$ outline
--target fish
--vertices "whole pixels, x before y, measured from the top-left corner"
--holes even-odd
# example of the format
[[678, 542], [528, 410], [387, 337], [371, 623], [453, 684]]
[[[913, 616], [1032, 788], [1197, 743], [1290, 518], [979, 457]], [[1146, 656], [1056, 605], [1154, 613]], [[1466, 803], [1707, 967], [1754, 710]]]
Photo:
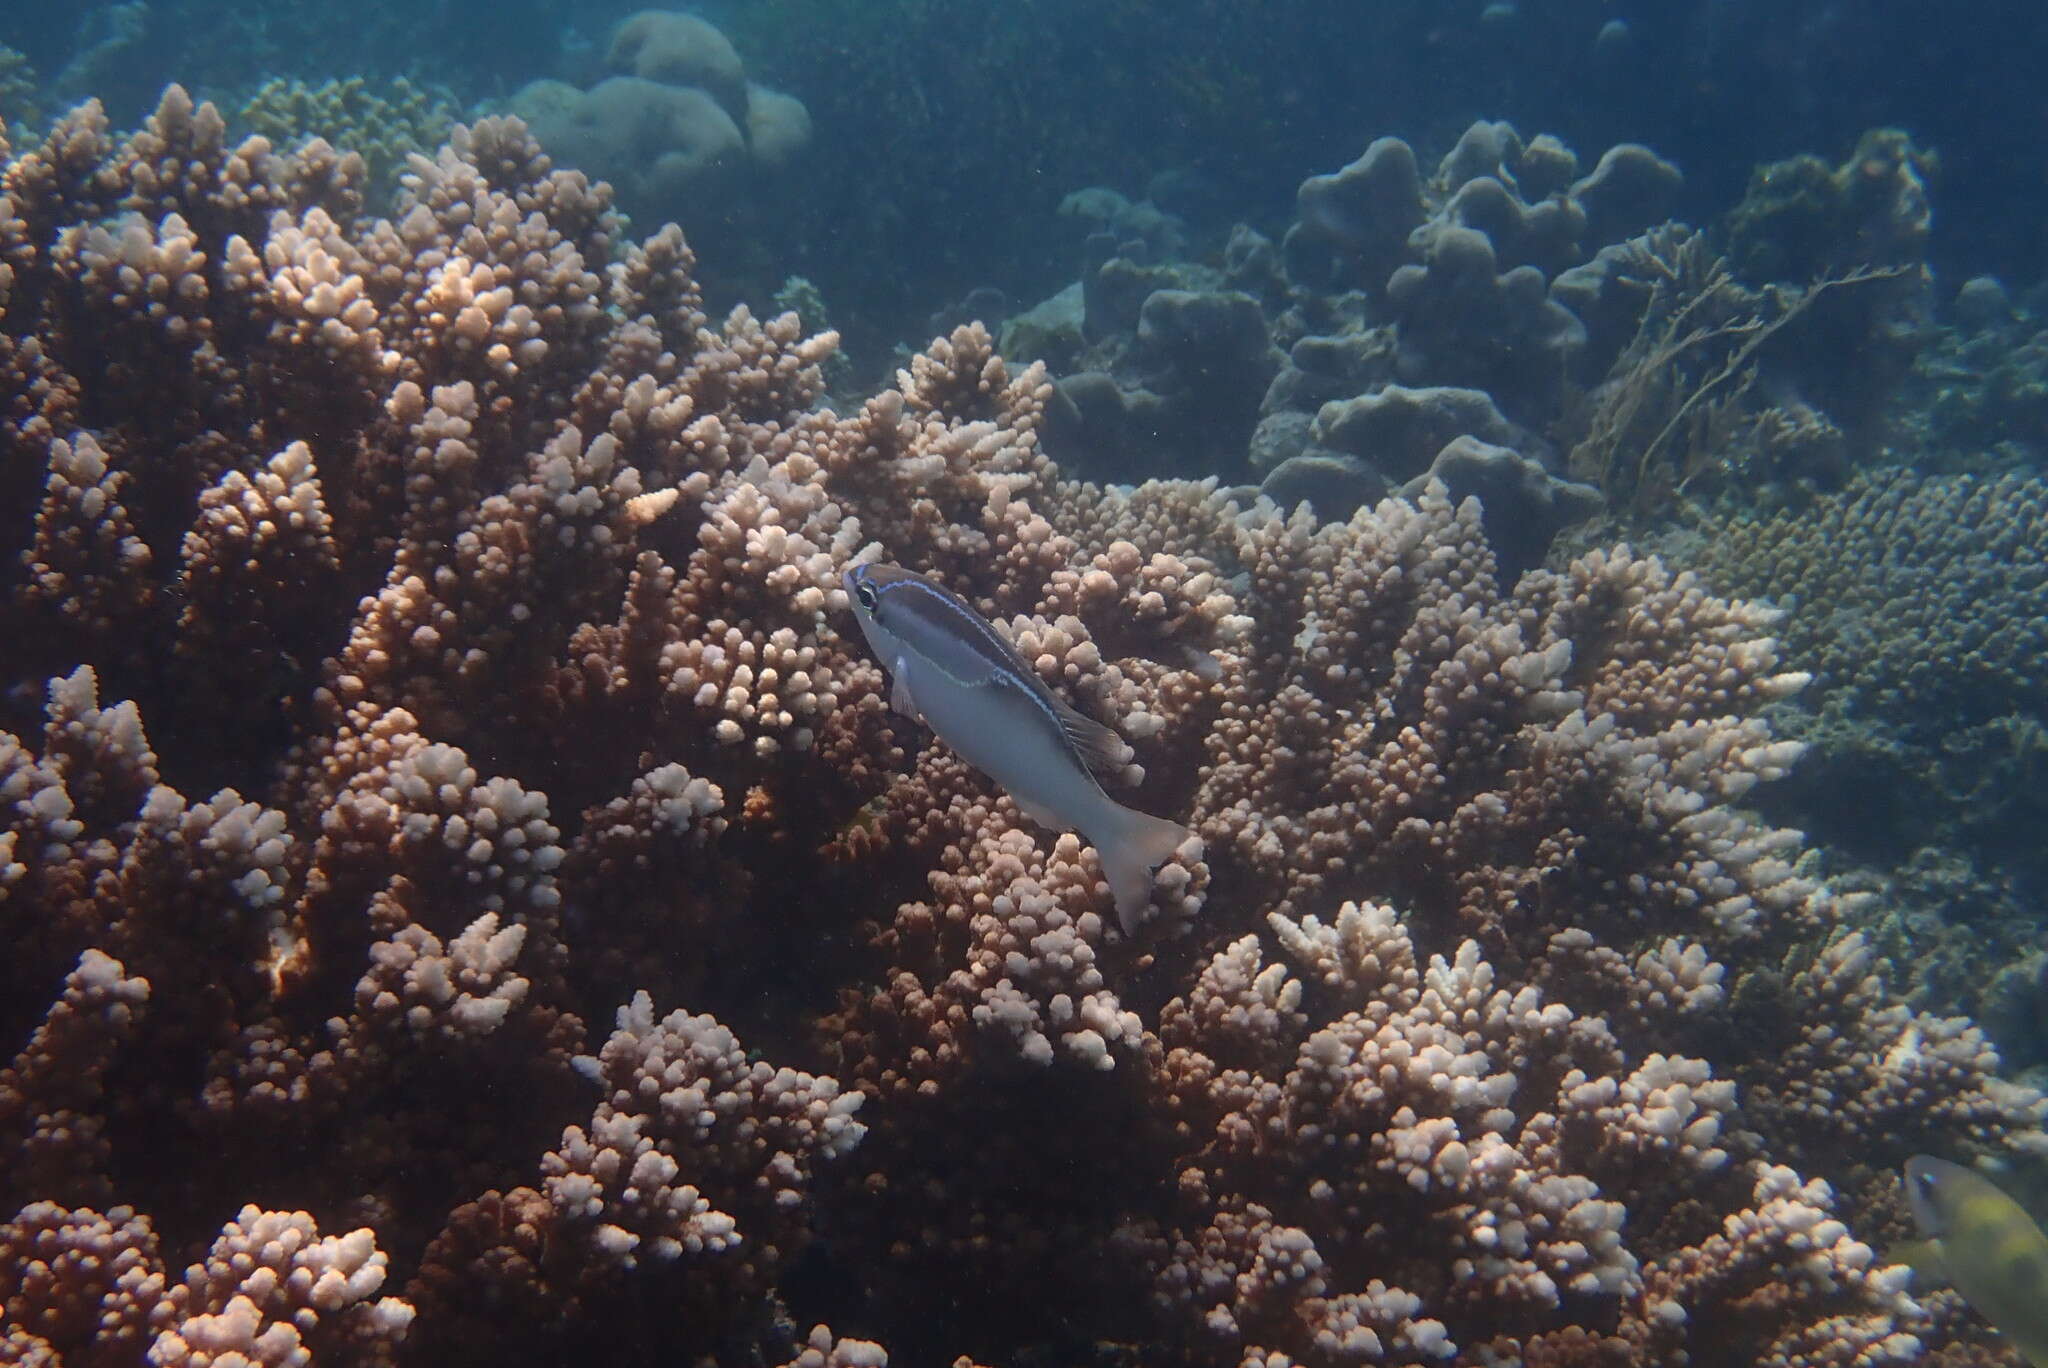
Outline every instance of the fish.
[[1920, 1154], [1909, 1159], [1904, 1168], [1904, 1187], [1909, 1209], [1926, 1245], [1911, 1251], [1906, 1260], [1917, 1269], [1942, 1276], [2036, 1368], [2048, 1368], [2048, 1236], [2018, 1203], [1985, 1177], [1969, 1168]]
[[1155, 870], [1193, 834], [1187, 826], [1119, 804], [1105, 793], [1096, 776], [1119, 769], [1128, 751], [1112, 728], [1084, 715], [1053, 693], [1003, 636], [960, 597], [920, 573], [887, 564], [860, 564], [845, 570], [843, 581], [859, 625], [873, 653], [889, 672], [893, 710], [924, 723], [961, 757], [1001, 787], [1028, 819], [1055, 832], [1078, 831], [1096, 848], [1124, 934], [1133, 935], [1152, 896]]

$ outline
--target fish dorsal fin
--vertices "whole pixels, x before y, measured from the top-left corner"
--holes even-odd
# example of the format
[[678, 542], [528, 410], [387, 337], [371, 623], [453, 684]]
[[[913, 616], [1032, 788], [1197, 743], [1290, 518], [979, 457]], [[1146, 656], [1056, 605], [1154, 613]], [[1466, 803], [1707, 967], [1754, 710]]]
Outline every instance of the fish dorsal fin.
[[1099, 776], [1116, 775], [1129, 762], [1132, 753], [1126, 742], [1114, 729], [1083, 714], [1048, 689], [1046, 693], [1067, 740], [1088, 770]]

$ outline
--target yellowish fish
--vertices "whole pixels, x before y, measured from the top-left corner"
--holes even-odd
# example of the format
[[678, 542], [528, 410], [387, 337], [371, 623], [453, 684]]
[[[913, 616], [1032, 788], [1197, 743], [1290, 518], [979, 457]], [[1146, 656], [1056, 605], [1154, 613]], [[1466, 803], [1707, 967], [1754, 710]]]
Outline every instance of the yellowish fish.
[[1923, 1155], [1908, 1160], [1904, 1173], [1905, 1192], [1912, 1215], [1928, 1247], [1908, 1261], [1947, 1281], [2036, 1368], [2048, 1368], [2048, 1237], [2023, 1208], [1984, 1176], [1957, 1164]]
[[1117, 768], [1125, 750], [1114, 730], [1081, 714], [1054, 694], [991, 625], [956, 595], [920, 574], [888, 565], [859, 565], [845, 572], [844, 583], [871, 649], [891, 675], [891, 703], [897, 712], [924, 722], [959, 755], [1002, 787], [1028, 818], [1055, 831], [1077, 830], [1096, 847], [1125, 934], [1133, 932], [1152, 893], [1154, 871], [1191, 835], [1187, 827], [1122, 806], [1104, 792], [1095, 775]]

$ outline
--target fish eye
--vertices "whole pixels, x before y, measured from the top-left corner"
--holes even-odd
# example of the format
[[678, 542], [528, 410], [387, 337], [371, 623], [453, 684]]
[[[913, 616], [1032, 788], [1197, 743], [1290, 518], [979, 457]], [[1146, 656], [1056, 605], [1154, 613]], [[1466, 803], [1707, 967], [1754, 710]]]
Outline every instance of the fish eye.
[[1929, 1172], [1921, 1172], [1915, 1175], [1915, 1182], [1920, 1191], [1924, 1194], [1931, 1195], [1936, 1186], [1935, 1176]]
[[870, 612], [874, 611], [877, 605], [878, 599], [877, 591], [872, 583], [863, 578], [857, 582], [855, 589], [856, 598], [861, 606]]

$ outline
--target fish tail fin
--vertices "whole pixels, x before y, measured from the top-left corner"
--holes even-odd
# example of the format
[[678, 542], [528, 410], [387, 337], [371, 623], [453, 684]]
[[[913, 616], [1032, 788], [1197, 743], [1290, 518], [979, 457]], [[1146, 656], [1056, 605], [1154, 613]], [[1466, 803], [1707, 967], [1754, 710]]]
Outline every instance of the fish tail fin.
[[1194, 834], [1189, 827], [1112, 803], [1110, 813], [1099, 831], [1089, 832], [1114, 897], [1119, 923], [1127, 936], [1134, 933], [1150, 900], [1154, 884], [1154, 871]]

